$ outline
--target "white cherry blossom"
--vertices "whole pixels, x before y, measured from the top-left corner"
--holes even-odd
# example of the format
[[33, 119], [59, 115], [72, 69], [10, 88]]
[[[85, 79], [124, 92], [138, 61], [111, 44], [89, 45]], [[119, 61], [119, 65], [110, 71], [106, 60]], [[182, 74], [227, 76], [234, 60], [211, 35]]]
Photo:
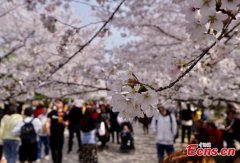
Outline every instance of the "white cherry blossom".
[[144, 92], [140, 94], [137, 94], [136, 100], [136, 104], [141, 105], [141, 109], [144, 111], [150, 109], [150, 108], [152, 105], [156, 105], [158, 102], [158, 95], [155, 91], [151, 90], [146, 91], [148, 92]]
[[205, 16], [203, 15], [208, 15], [209, 10], [216, 8], [216, 0], [198, 0], [196, 1], [195, 1], [197, 5], [198, 6], [200, 7], [200, 11], [201, 15]]
[[124, 97], [124, 96], [120, 94], [116, 94], [112, 96], [111, 105], [113, 106], [113, 110], [115, 111], [119, 111], [120, 112], [124, 110], [132, 110], [133, 106], [133, 104], [131, 100]]
[[219, 12], [214, 11], [216, 10], [211, 9], [208, 13], [208, 15], [206, 15], [203, 17], [202, 17], [201, 21], [203, 24], [210, 23], [210, 26], [213, 30], [220, 31], [223, 29], [223, 20], [226, 20], [227, 18], [227, 16]]
[[206, 29], [205, 25], [200, 22], [200, 21], [197, 20], [194, 22], [189, 23], [186, 30], [189, 31], [190, 35], [190, 38], [194, 41], [198, 41], [202, 39], [203, 39], [204, 35], [205, 31], [206, 33]]

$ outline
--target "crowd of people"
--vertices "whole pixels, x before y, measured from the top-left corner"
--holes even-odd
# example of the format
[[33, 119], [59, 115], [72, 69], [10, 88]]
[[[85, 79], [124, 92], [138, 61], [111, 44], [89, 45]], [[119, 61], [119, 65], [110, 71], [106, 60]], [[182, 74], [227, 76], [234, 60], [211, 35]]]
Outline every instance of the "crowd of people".
[[[98, 150], [107, 150], [109, 141], [119, 144], [119, 148], [121, 152], [128, 152], [135, 149], [134, 140], [133, 127], [131, 122], [125, 121], [115, 112], [113, 112], [109, 104], [102, 102], [85, 102], [76, 100], [74, 103], [66, 104], [62, 99], [55, 99], [54, 102], [47, 104], [41, 101], [33, 102], [27, 107], [22, 103], [6, 103], [4, 109], [0, 109], [0, 117], [1, 121], [0, 128], [0, 159], [5, 158], [8, 163], [14, 163], [18, 160], [21, 162], [39, 162], [44, 159], [49, 161], [51, 158], [53, 163], [62, 163], [63, 155], [64, 140], [68, 139], [67, 146], [67, 154], [73, 153], [73, 145], [77, 145], [78, 158], [80, 163], [98, 163]], [[180, 138], [181, 149], [185, 149], [184, 144], [197, 144], [203, 142], [210, 142], [212, 148], [222, 149], [223, 147], [232, 148], [236, 148], [236, 142], [240, 142], [240, 120], [233, 105], [228, 105], [226, 115], [224, 122], [221, 126], [216, 124], [205, 112], [206, 108], [200, 108], [194, 109], [193, 105], [187, 103], [185, 106], [179, 105], [175, 108], [162, 106], [164, 105], [157, 105], [158, 113], [152, 117], [145, 116], [137, 120], [143, 125], [143, 131], [144, 135], [149, 134], [149, 125], [151, 130], [156, 136], [156, 149], [159, 162], [164, 162], [166, 152], [169, 157], [174, 157], [180, 153], [174, 154], [175, 150], [176, 139]], [[66, 137], [65, 131], [68, 131], [68, 137]], [[76, 136], [77, 143], [73, 143]], [[179, 152], [184, 153], [185, 151]]]
[[232, 105], [227, 105], [227, 111], [225, 119], [222, 125], [217, 126], [216, 121], [211, 120], [208, 116], [203, 110], [207, 108], [199, 109], [193, 109], [193, 106], [191, 104], [187, 104], [184, 109], [181, 105], [178, 109], [167, 108], [161, 105], [158, 105], [159, 114], [153, 117], [151, 121], [151, 127], [153, 131], [156, 135], [156, 145], [159, 162], [163, 162], [165, 152], [169, 155], [175, 152], [174, 145], [180, 133], [181, 133], [180, 143], [182, 148], [185, 143], [185, 139], [187, 135], [187, 144], [211, 143], [211, 148], [216, 148], [220, 151], [223, 147], [230, 148], [236, 148], [236, 144], [240, 142], [240, 121], [236, 108]]
[[92, 102], [81, 103], [76, 101], [74, 104], [67, 105], [61, 99], [56, 99], [53, 105], [47, 105], [40, 101], [34, 104], [30, 107], [25, 107], [23, 110], [23, 104], [19, 105], [9, 103], [5, 105], [4, 111], [2, 114], [0, 129], [1, 152], [1, 160], [3, 155], [6, 159], [8, 163], [16, 163], [18, 159], [21, 162], [32, 162], [36, 161], [39, 162], [43, 159], [48, 160], [50, 159], [49, 154], [51, 153], [53, 163], [62, 163], [64, 141], [65, 139], [65, 130], [68, 131], [68, 142], [67, 146], [68, 148], [67, 152], [68, 154], [72, 152], [74, 143], [73, 142], [74, 137], [76, 134], [78, 148], [79, 162], [84, 163], [96, 163], [98, 159], [97, 154], [97, 150], [104, 150], [108, 148], [107, 144], [110, 140], [119, 144], [119, 149], [124, 150], [130, 150], [134, 149], [133, 138], [133, 129], [131, 123], [124, 120], [118, 117], [118, 113], [112, 112], [110, 105], [102, 103]]

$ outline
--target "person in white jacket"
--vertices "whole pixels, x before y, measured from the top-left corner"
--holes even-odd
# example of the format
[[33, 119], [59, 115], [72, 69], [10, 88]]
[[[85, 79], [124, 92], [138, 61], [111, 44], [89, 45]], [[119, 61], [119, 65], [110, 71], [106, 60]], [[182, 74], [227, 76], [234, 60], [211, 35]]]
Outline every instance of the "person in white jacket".
[[168, 155], [174, 152], [174, 145], [173, 147], [175, 135], [177, 134], [177, 125], [175, 116], [162, 106], [158, 105], [159, 114], [155, 115], [152, 120], [151, 125], [151, 129], [153, 130], [156, 135], [156, 143], [157, 151], [159, 162], [160, 163], [163, 161], [164, 157], [164, 152], [166, 151]]
[[17, 124], [21, 123], [23, 119], [22, 115], [18, 114], [17, 111], [17, 106], [13, 104], [9, 104], [7, 108], [6, 109], [6, 114], [1, 121], [0, 128], [0, 143], [2, 143], [4, 147], [3, 150], [8, 163], [16, 163], [17, 159], [19, 146], [20, 140], [18, 137], [14, 137], [11, 133], [13, 129]]
[[[18, 124], [12, 131], [12, 135], [17, 137], [21, 137], [21, 145], [19, 151], [19, 161], [22, 163], [23, 163], [26, 161], [30, 162], [29, 163], [33, 162], [37, 160], [38, 145], [37, 142], [38, 136], [42, 129], [42, 125], [40, 120], [37, 118], [35, 118], [32, 116], [33, 112], [32, 108], [29, 107], [24, 110], [24, 115], [25, 117], [23, 121], [19, 123]], [[20, 136], [22, 135], [22, 128], [25, 124], [29, 124], [31, 123], [34, 129], [35, 133], [33, 136], [34, 136], [34, 140], [28, 137], [29, 142], [22, 139], [24, 137]], [[30, 139], [32, 140], [29, 140]]]

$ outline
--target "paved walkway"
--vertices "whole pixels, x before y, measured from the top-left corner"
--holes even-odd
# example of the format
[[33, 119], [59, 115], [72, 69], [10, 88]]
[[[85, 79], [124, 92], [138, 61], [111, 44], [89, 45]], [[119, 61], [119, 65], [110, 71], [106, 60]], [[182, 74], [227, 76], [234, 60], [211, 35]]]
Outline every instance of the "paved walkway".
[[[134, 124], [134, 132], [135, 148], [136, 148], [134, 152], [128, 153], [121, 153], [119, 150], [119, 145], [117, 144], [112, 143], [108, 143], [109, 148], [107, 150], [101, 151], [98, 152], [98, 157], [99, 163], [157, 163], [157, 156], [156, 152], [154, 134], [144, 135], [140, 124]], [[67, 139], [66, 139], [64, 147], [63, 159], [63, 163], [78, 163], [77, 146], [77, 144], [74, 144], [74, 150], [69, 154], [67, 154]], [[179, 140], [177, 140], [176, 147], [178, 150], [180, 147]], [[45, 163], [49, 163], [53, 161], [49, 161], [44, 160], [41, 162]], [[65, 137], [68, 138], [68, 136]], [[76, 139], [73, 140], [76, 141]]]

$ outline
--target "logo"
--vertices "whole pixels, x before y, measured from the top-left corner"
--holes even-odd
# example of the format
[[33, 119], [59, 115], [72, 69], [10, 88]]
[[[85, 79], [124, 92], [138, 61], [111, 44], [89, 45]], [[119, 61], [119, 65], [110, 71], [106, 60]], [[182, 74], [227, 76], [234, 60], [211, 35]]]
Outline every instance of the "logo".
[[234, 148], [222, 148], [219, 152], [219, 149], [217, 148], [211, 148], [211, 143], [207, 142], [209, 143], [200, 142], [199, 144], [191, 144], [186, 147], [187, 152], [187, 156], [197, 156], [195, 155], [200, 156], [235, 156], [236, 149]]

